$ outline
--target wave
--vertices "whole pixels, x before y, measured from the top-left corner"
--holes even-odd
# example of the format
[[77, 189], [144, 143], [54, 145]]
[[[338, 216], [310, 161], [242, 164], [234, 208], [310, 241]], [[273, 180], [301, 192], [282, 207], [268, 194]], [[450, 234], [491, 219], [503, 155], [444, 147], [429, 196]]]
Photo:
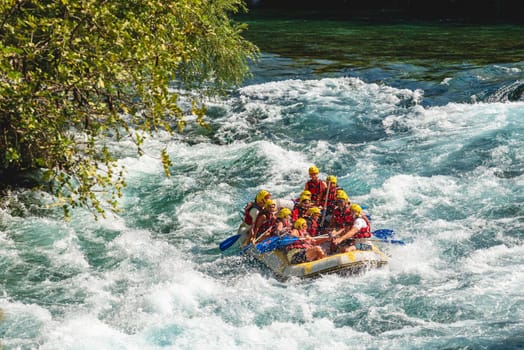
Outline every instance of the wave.
[[[84, 209], [74, 209], [71, 223], [64, 223], [55, 215], [25, 209], [23, 219], [8, 209], [1, 211], [0, 242], [1, 269], [0, 306], [5, 316], [0, 326], [3, 347], [128, 349], [273, 348], [277, 343], [290, 348], [341, 348], [362, 343], [369, 347], [399, 349], [448, 345], [488, 347], [504, 342], [518, 341], [522, 326], [519, 306], [524, 302], [514, 282], [522, 279], [524, 172], [523, 102], [499, 103], [452, 103], [435, 107], [423, 107], [423, 92], [367, 83], [355, 78], [328, 78], [315, 80], [290, 80], [247, 86], [223, 100], [215, 100], [210, 104], [211, 132], [189, 128], [187, 134], [173, 137], [166, 135], [144, 142], [145, 155], [137, 158], [123, 150], [120, 162], [127, 170], [127, 186], [122, 200], [123, 212], [97, 222]], [[368, 205], [375, 228], [392, 228], [408, 245], [384, 247], [391, 259], [388, 267], [350, 279], [331, 275], [312, 281], [278, 281], [259, 265], [233, 253], [221, 254], [217, 244], [234, 233], [239, 223], [239, 209], [262, 188], [270, 189], [275, 197], [294, 197], [302, 190], [310, 164], [319, 166], [322, 177], [334, 173], [353, 201]], [[161, 161], [153, 155], [165, 147], [173, 160], [172, 177], [164, 177]]]

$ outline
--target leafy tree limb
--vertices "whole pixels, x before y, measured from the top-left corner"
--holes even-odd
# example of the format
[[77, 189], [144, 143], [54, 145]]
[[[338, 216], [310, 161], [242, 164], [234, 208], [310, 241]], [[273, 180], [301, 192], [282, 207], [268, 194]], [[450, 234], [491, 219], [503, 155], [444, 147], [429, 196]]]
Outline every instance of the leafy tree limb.
[[[200, 101], [203, 96], [222, 92], [240, 83], [248, 73], [248, 61], [257, 55], [257, 48], [240, 36], [246, 26], [231, 21], [229, 15], [245, 8], [242, 0], [1, 0], [0, 5], [0, 174], [45, 168], [45, 176], [53, 185], [51, 191], [63, 205], [66, 215], [71, 207], [86, 206], [103, 216], [107, 205], [114, 211], [125, 183], [123, 170], [117, 169], [114, 156], [104, 142], [105, 138], [132, 136], [140, 155], [144, 135], [151, 135], [160, 130], [183, 132], [186, 112], [180, 105], [180, 96], [172, 91], [198, 91], [191, 110], [198, 124], [205, 126], [204, 115], [205, 109]], [[170, 161], [164, 149], [161, 156], [165, 171], [169, 174]], [[96, 189], [106, 191], [106, 196], [95, 196]], [[170, 83], [179, 89], [169, 89]]]

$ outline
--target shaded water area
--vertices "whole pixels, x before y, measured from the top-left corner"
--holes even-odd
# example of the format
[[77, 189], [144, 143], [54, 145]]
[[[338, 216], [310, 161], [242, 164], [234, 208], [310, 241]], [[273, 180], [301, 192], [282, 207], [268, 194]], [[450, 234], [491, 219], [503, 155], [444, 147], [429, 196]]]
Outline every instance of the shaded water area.
[[[208, 101], [209, 130], [189, 126], [184, 135], [162, 135], [144, 142], [145, 155], [137, 157], [127, 143], [109, 142], [128, 174], [122, 202], [123, 213], [96, 221], [85, 209], [74, 209], [71, 222], [63, 222], [59, 208], [40, 209], [35, 203], [50, 198], [26, 191], [14, 191], [0, 213], [0, 345], [5, 349], [499, 349], [521, 349], [524, 342], [524, 142], [524, 27], [511, 25], [480, 25], [445, 23], [378, 23], [277, 16], [254, 12], [241, 18], [250, 24], [246, 36], [262, 48], [261, 58], [252, 66], [253, 78], [226, 96]], [[333, 173], [354, 202], [367, 205], [374, 228], [391, 228], [407, 245], [382, 245], [390, 264], [354, 277], [331, 275], [311, 280], [278, 280], [263, 266], [232, 251], [220, 252], [218, 244], [236, 232], [244, 204], [263, 188], [271, 190], [274, 197], [294, 198], [302, 191], [310, 164], [319, 166], [322, 178]], [[172, 176], [166, 179], [158, 153], [165, 147], [173, 161]]]
[[[488, 79], [473, 81], [475, 72], [486, 74], [486, 67], [497, 65], [508, 66], [509, 70], [513, 64], [520, 66], [524, 60], [524, 26], [508, 24], [482, 24], [436, 21], [416, 21], [412, 19], [407, 22], [396, 20], [387, 21], [345, 20], [331, 14], [332, 19], [320, 19], [317, 12], [305, 12], [290, 16], [279, 15], [271, 11], [253, 11], [253, 15], [245, 15], [239, 18], [250, 25], [245, 37], [257, 44], [262, 51], [293, 59], [292, 65], [297, 66], [299, 74], [307, 67], [312, 76], [326, 74], [358, 77], [368, 82], [384, 83], [398, 88], [424, 89], [426, 96], [446, 94], [441, 83], [450, 77], [461, 78], [464, 86], [456, 87], [450, 99], [468, 102], [471, 95], [469, 88], [476, 88], [488, 93], [507, 83], [505, 74], [499, 77], [495, 69]], [[522, 87], [519, 83], [510, 99], [519, 99], [522, 94]], [[282, 78], [290, 77], [285, 73]]]

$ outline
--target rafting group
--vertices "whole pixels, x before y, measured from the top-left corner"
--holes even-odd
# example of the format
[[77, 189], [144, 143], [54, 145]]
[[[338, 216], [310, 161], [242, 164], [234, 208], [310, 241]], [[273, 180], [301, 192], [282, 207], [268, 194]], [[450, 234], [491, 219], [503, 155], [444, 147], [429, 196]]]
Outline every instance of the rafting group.
[[297, 264], [321, 259], [330, 255], [357, 250], [372, 250], [372, 245], [368, 240], [371, 236], [371, 225], [369, 219], [363, 212], [361, 206], [350, 202], [349, 197], [343, 189], [337, 186], [337, 179], [334, 175], [327, 176], [325, 182], [319, 178], [319, 169], [315, 166], [311, 166], [308, 171], [310, 177], [305, 186], [304, 190], [296, 200], [290, 201], [278, 199], [273, 200], [270, 192], [266, 190], [258, 191], [254, 201], [247, 204], [244, 209], [243, 221], [240, 226], [238, 232], [246, 238], [242, 241], [244, 247], [266, 240], [271, 237], [293, 237], [290, 244], [281, 247], [286, 253], [289, 264]]

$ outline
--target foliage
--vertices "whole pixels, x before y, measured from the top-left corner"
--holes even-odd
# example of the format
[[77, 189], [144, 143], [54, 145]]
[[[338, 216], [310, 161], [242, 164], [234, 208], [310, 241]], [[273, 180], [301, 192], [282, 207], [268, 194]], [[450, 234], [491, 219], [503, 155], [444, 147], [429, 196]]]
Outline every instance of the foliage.
[[[185, 115], [192, 113], [199, 124], [205, 126], [202, 99], [206, 94], [220, 92], [239, 83], [248, 72], [248, 61], [256, 56], [258, 50], [241, 36], [244, 26], [230, 20], [229, 15], [245, 8], [241, 0], [0, 0], [0, 172], [17, 172], [34, 169], [45, 169], [46, 178], [52, 185], [49, 190], [57, 197], [67, 214], [70, 207], [86, 206], [103, 215], [107, 202], [112, 210], [117, 210], [117, 200], [125, 183], [123, 172], [116, 167], [115, 158], [105, 142], [110, 138], [132, 137], [139, 153], [145, 135], [152, 135], [159, 130], [182, 131], [186, 124]], [[172, 91], [198, 91], [190, 112], [182, 109], [179, 94]], [[164, 149], [161, 156], [167, 175], [171, 163]], [[96, 191], [103, 191], [103, 196], [94, 195]]]

